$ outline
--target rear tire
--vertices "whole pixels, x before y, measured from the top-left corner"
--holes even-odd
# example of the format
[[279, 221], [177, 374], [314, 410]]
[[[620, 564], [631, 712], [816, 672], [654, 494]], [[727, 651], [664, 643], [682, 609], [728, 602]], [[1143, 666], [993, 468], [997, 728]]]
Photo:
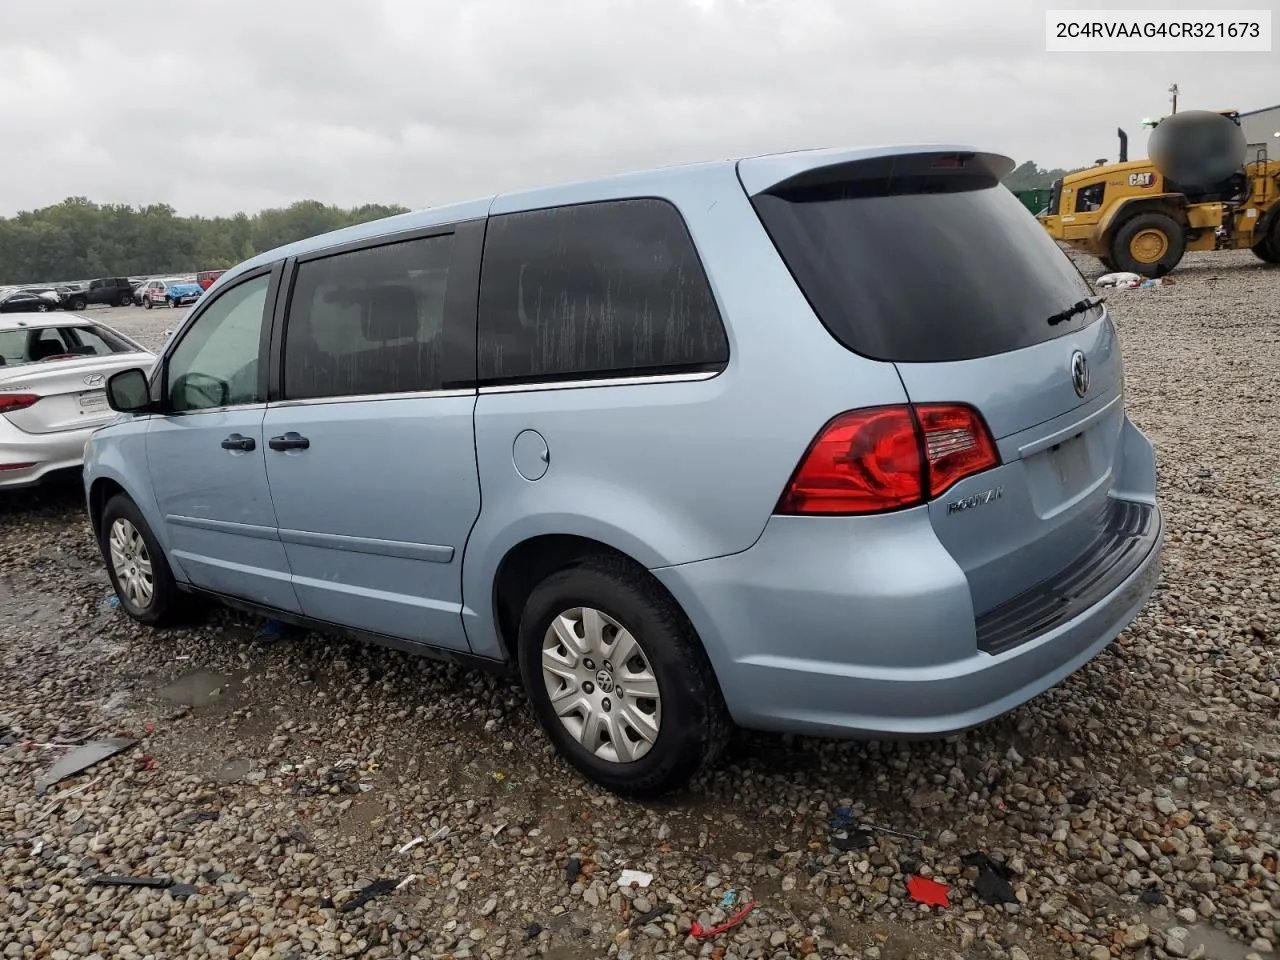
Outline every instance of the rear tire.
[[133, 619], [148, 626], [163, 626], [179, 621], [189, 612], [188, 598], [178, 588], [167, 560], [154, 535], [134, 502], [126, 495], [118, 493], [107, 502], [103, 511], [98, 532], [99, 545], [121, 608]]
[[1171, 217], [1157, 212], [1133, 216], [1117, 228], [1111, 245], [1110, 258], [1119, 270], [1149, 277], [1160, 277], [1172, 271], [1180, 261], [1185, 251], [1186, 240], [1182, 227]]
[[532, 591], [524, 608], [518, 632], [518, 657], [522, 678], [536, 717], [560, 754], [588, 779], [618, 794], [652, 798], [681, 787], [717, 759], [731, 736], [732, 725], [709, 661], [693, 629], [678, 605], [645, 571], [624, 559], [600, 555], [551, 575]]
[[87, 302], [85, 298], [81, 297], [75, 297], [70, 300], [69, 305], [70, 309], [74, 311], [81, 311], [87, 308]]
[[144, 299], [142, 304], [144, 308], [148, 310], [152, 309], [153, 304], [152, 303], [150, 297]]
[[118, 301], [118, 306], [123, 307], [127, 307], [132, 305], [132, 293], [122, 294]]
[[1262, 261], [1269, 264], [1275, 264], [1280, 263], [1280, 255], [1275, 251], [1267, 240], [1263, 240], [1254, 245], [1251, 249], [1254, 254]]

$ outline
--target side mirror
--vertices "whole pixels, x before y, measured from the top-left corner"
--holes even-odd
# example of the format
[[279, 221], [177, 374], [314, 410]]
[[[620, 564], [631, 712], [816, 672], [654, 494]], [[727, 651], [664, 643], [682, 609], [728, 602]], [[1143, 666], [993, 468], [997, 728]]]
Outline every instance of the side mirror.
[[149, 410], [151, 406], [149, 382], [146, 374], [141, 368], [132, 368], [117, 373], [108, 378], [106, 389], [106, 394], [109, 406], [117, 412], [130, 413], [140, 413]]

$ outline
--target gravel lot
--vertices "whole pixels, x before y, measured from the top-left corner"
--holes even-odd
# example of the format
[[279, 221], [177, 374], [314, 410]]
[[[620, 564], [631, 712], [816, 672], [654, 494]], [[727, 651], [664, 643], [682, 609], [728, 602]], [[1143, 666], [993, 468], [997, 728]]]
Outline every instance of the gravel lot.
[[[308, 634], [260, 635], [261, 622], [220, 610], [193, 629], [148, 634], [103, 602], [111, 594], [73, 484], [0, 500], [0, 958], [558, 957], [1045, 958], [1264, 957], [1280, 942], [1280, 718], [1280, 410], [1280, 269], [1264, 269], [1249, 253], [1190, 256], [1168, 287], [1110, 293], [1125, 349], [1131, 415], [1157, 443], [1168, 541], [1163, 582], [1151, 604], [1112, 648], [1063, 685], [985, 728], [941, 742], [903, 746], [740, 735], [725, 766], [685, 795], [651, 806], [625, 802], [585, 785], [551, 754], [515, 685], [402, 655]], [[71, 743], [128, 733], [138, 744], [39, 795], [36, 781]], [[984, 905], [962, 856], [979, 851], [1008, 867], [1014, 902]], [[843, 805], [864, 820], [924, 839], [873, 832], [868, 849], [842, 850], [830, 845], [832, 811]], [[182, 314], [117, 308], [97, 315], [155, 345]], [[916, 872], [949, 885], [948, 909], [912, 904], [904, 884]], [[729, 890], [756, 909], [732, 931], [699, 943], [688, 932], [725, 921]], [[158, 876], [189, 887], [145, 889], [91, 885], [100, 874]], [[377, 879], [405, 885], [357, 906], [355, 893]], [[618, 889], [623, 867], [654, 874], [648, 889]]]

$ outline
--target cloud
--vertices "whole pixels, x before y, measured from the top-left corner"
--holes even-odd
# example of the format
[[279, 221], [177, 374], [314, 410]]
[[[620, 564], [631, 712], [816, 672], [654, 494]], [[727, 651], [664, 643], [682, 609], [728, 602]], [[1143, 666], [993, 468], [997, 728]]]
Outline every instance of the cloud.
[[1143, 149], [1139, 119], [1165, 110], [1167, 84], [1179, 81], [1184, 108], [1259, 107], [1277, 99], [1277, 55], [1049, 54], [1044, 51], [1044, 0], [551, 0], [271, 0], [141, 0], [106, 7], [96, 0], [0, 4], [0, 129], [5, 130], [0, 215], [82, 194], [100, 202], [169, 203], [185, 213], [224, 213], [311, 198], [342, 204], [398, 202], [417, 207], [647, 166], [812, 146], [941, 140], [968, 142], [1050, 166], [1084, 164], [1116, 153], [1115, 127], [1128, 128], [1135, 156]]

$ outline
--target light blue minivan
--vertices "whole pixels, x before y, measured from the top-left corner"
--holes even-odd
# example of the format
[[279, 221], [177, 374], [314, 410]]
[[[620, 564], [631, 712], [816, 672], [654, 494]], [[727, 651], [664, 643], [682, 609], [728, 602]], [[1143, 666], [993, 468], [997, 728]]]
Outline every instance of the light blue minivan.
[[264, 253], [221, 276], [171, 338], [152, 373], [116, 373], [108, 391], [119, 418], [95, 434], [85, 452], [88, 507], [123, 608], [143, 624], [170, 622], [191, 594], [414, 651], [519, 671], [537, 717], [560, 752], [586, 776], [617, 792], [649, 796], [678, 787], [714, 760], [734, 726], [842, 737], [921, 738], [967, 729], [1014, 708], [1077, 670], [1122, 632], [1155, 587], [1162, 539], [1153, 447], [1126, 416], [1117, 331], [1081, 274], [1000, 181], [1012, 161], [977, 149], [948, 146], [809, 151], [687, 166], [489, 198], [368, 223]]

